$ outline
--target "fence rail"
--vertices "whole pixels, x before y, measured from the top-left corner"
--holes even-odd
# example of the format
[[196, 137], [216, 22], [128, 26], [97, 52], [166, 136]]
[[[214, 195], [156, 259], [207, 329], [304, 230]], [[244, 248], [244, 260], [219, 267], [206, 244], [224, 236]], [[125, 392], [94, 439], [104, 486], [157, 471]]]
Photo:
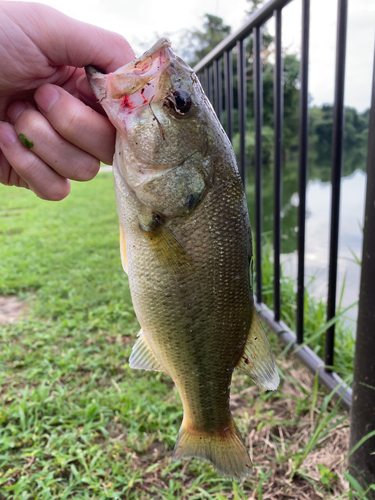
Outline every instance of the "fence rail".
[[[239, 136], [239, 170], [245, 186], [246, 165], [245, 150], [246, 116], [246, 95], [246, 74], [245, 39], [251, 34], [253, 38], [253, 68], [255, 143], [255, 226], [256, 306], [262, 318], [296, 354], [313, 373], [319, 373], [320, 382], [330, 390], [336, 389], [336, 398], [342, 397], [342, 405], [347, 409], [351, 407], [352, 391], [334, 371], [335, 323], [327, 328], [324, 357], [324, 361], [304, 344], [305, 240], [306, 198], [308, 153], [308, 83], [310, 0], [302, 0], [302, 28], [300, 70], [299, 161], [299, 179], [298, 236], [297, 245], [298, 255], [296, 333], [292, 332], [281, 320], [280, 264], [281, 244], [282, 143], [283, 115], [283, 64], [281, 44], [282, 26], [282, 9], [292, 0], [271, 0], [260, 9], [253, 13], [245, 25], [224, 40], [195, 66], [195, 70], [220, 120], [223, 120], [223, 83], [224, 87], [225, 128], [231, 141], [233, 134], [233, 116], [234, 100], [232, 50], [236, 47], [237, 65], [237, 92]], [[262, 250], [261, 245], [262, 223], [262, 132], [263, 110], [262, 79], [262, 25], [274, 15], [275, 21], [274, 107], [274, 295], [273, 312], [262, 303]], [[338, 0], [335, 87], [332, 148], [332, 198], [327, 313], [327, 323], [334, 318], [336, 311], [337, 261], [338, 255], [340, 188], [343, 142], [344, 88], [347, 20], [347, 0]]]

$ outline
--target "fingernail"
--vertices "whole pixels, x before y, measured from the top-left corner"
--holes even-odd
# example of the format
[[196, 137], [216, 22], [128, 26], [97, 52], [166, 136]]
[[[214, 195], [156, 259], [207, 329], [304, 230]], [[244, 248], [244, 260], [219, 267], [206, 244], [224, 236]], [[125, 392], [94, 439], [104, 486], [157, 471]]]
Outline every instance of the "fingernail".
[[17, 136], [14, 130], [9, 123], [4, 122], [0, 122], [0, 146], [7, 147], [11, 146], [11, 145], [17, 141]]
[[43, 111], [47, 113], [59, 97], [59, 93], [53, 85], [45, 85], [36, 92], [34, 97], [37, 104], [39, 108]]
[[19, 116], [27, 107], [25, 103], [21, 102], [13, 102], [9, 107], [7, 111], [8, 116], [13, 124], [15, 122]]

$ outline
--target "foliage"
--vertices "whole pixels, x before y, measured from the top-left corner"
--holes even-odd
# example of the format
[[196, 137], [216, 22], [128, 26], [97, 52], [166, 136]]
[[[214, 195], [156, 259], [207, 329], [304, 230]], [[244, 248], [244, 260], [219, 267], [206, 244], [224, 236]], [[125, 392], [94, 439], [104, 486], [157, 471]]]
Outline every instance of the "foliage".
[[[313, 178], [318, 178], [326, 182], [330, 180], [331, 168], [333, 121], [333, 106], [327, 104], [320, 107], [311, 107], [309, 111], [310, 115], [310, 135], [309, 140], [310, 146], [309, 163], [311, 171], [310, 176]], [[359, 168], [365, 171], [366, 167], [369, 114], [369, 109], [360, 114], [355, 108], [346, 107], [345, 111], [343, 145], [343, 176], [349, 175]]]
[[[300, 63], [297, 55], [285, 53], [283, 57], [283, 92], [284, 96], [283, 151], [284, 163], [297, 163], [299, 146], [299, 107]], [[313, 179], [318, 178], [324, 181], [330, 181], [330, 170], [333, 123], [333, 105], [326, 104], [320, 107], [316, 106], [309, 107], [309, 176]], [[263, 164], [267, 175], [273, 161], [274, 147], [273, 139], [274, 117], [273, 83], [274, 67], [274, 38], [269, 33], [265, 24], [261, 27], [262, 37], [262, 48], [261, 57], [262, 61], [263, 115], [262, 143]], [[365, 170], [368, 132], [369, 110], [359, 113], [355, 108], [345, 107], [343, 166], [343, 176], [349, 175], [358, 168]], [[192, 65], [196, 64], [230, 33], [230, 27], [224, 24], [221, 18], [207, 14], [203, 31], [195, 30], [188, 32], [181, 43], [181, 51]], [[254, 94], [253, 77], [253, 36], [249, 36], [246, 41], [246, 91], [247, 95], [246, 136], [246, 161], [251, 166], [255, 164]], [[233, 52], [234, 142], [235, 153], [239, 153], [238, 106], [237, 93], [237, 68], [236, 47]], [[249, 15], [262, 5], [262, 0], [249, 0]], [[223, 117], [224, 128], [226, 125], [226, 116], [224, 110]], [[225, 100], [223, 96], [223, 109], [225, 110]]]
[[[353, 336], [352, 330], [344, 320], [344, 316], [348, 309], [357, 304], [353, 304], [344, 310], [339, 302], [337, 308], [336, 315], [333, 321], [335, 324], [335, 348], [334, 352], [335, 360], [335, 370], [350, 386], [352, 381], [355, 340]], [[326, 316], [326, 303], [324, 299], [315, 297], [310, 294], [307, 287], [305, 291], [304, 332], [304, 343], [310, 347], [316, 354], [322, 358], [324, 353], [325, 333], [327, 327]], [[283, 275], [281, 282], [281, 319], [290, 327], [292, 331], [296, 332], [296, 298], [295, 281], [293, 278]], [[263, 290], [263, 302], [271, 308], [273, 307], [273, 249], [266, 234], [263, 239], [263, 244], [262, 248], [263, 256], [262, 266]], [[343, 291], [340, 292], [342, 297]]]
[[318, 469], [321, 475], [321, 480], [322, 484], [326, 486], [328, 490], [329, 489], [331, 484], [337, 481], [338, 477], [337, 474], [332, 473], [329, 468], [328, 468], [323, 464], [318, 464]]
[[249, 10], [245, 12], [250, 15], [253, 13], [262, 6], [263, 3], [264, 5], [265, 0], [248, 0], [246, 1], [250, 4], [249, 6]]
[[229, 25], [224, 24], [223, 19], [217, 16], [210, 14], [205, 14], [205, 21], [203, 25], [204, 31], [196, 30], [186, 31], [180, 43], [180, 52], [182, 56], [192, 67], [202, 59], [226, 37], [230, 34], [231, 28]]

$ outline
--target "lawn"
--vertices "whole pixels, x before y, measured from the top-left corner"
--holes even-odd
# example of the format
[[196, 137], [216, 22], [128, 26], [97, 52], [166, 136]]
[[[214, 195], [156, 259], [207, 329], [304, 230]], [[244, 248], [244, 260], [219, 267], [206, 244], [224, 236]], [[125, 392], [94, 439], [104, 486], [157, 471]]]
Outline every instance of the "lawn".
[[26, 190], [0, 186], [0, 297], [15, 296], [24, 302], [23, 316], [13, 323], [0, 325], [0, 499], [203, 499], [221, 500], [225, 499], [354, 498], [352, 488], [361, 491], [347, 472], [344, 458], [348, 451], [348, 419], [302, 367], [282, 353], [276, 339], [271, 336], [282, 379], [281, 389], [274, 393], [262, 393], [240, 374], [236, 374], [233, 382], [231, 406], [254, 463], [254, 474], [248, 480], [236, 483], [220, 478], [210, 465], [196, 459], [173, 463], [171, 456], [182, 418], [182, 406], [171, 379], [162, 373], [129, 369], [128, 359], [139, 328], [133, 309], [126, 275], [122, 270], [118, 245], [118, 224], [111, 173], [102, 173], [89, 183], [73, 183], [71, 196], [59, 203], [44, 202]]

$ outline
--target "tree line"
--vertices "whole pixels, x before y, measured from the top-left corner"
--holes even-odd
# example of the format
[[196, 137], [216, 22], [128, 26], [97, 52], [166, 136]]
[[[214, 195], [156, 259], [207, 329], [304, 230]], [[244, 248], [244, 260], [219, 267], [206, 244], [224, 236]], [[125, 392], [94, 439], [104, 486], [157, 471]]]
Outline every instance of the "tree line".
[[[298, 192], [299, 111], [300, 62], [296, 54], [285, 54], [283, 58], [283, 92], [284, 96], [283, 131], [283, 173], [282, 206], [283, 228], [282, 253], [294, 252], [296, 246], [297, 207], [292, 201], [293, 194]], [[266, 234], [273, 231], [273, 158], [274, 152], [273, 65], [274, 43], [273, 36], [263, 26], [262, 33], [263, 92], [263, 116], [262, 139], [263, 165], [263, 229]], [[318, 179], [324, 182], [329, 182], [331, 177], [331, 154], [333, 123], [333, 104], [325, 104], [321, 106], [309, 106], [309, 144], [308, 173], [309, 179]], [[345, 111], [342, 176], [346, 176], [358, 169], [366, 171], [367, 142], [368, 138], [369, 109], [362, 113], [351, 107], [346, 107]], [[224, 23], [223, 19], [206, 13], [203, 30], [192, 30], [185, 34], [180, 50], [185, 59], [194, 66], [231, 32], [231, 27]], [[254, 179], [255, 147], [253, 68], [253, 40], [251, 36], [246, 40], [246, 85], [247, 93], [246, 138], [247, 191], [249, 212], [254, 214]], [[236, 154], [239, 154], [238, 108], [237, 95], [237, 66], [236, 49], [233, 48], [233, 69], [234, 125], [233, 146]], [[261, 0], [252, 0], [248, 14], [260, 5]], [[226, 126], [226, 116], [223, 112], [223, 125]], [[226, 104], [223, 97], [223, 110]]]
[[[325, 104], [321, 106], [310, 106], [309, 113], [309, 177], [329, 181], [330, 171], [333, 119], [333, 104]], [[299, 105], [299, 75], [300, 63], [296, 54], [284, 54], [283, 61], [284, 111], [283, 134], [283, 150], [284, 164], [295, 163], [298, 157]], [[358, 168], [365, 171], [369, 115], [369, 109], [360, 114], [355, 108], [345, 107], [344, 135], [343, 176], [348, 175]], [[262, 33], [263, 46], [261, 55], [263, 66], [263, 124], [262, 131], [264, 173], [271, 167], [273, 159], [273, 74], [274, 66], [273, 62], [274, 44], [273, 36], [263, 26]], [[203, 30], [192, 30], [185, 34], [180, 49], [184, 57], [193, 67], [232, 31], [222, 18], [206, 13]], [[246, 43], [246, 74], [247, 102], [246, 147], [247, 162], [250, 166], [254, 164], [255, 146], [254, 114], [253, 99], [253, 40], [250, 35]], [[234, 132], [233, 143], [235, 151], [238, 152], [239, 139], [238, 134], [237, 72], [236, 48], [234, 48], [233, 58]], [[249, 14], [261, 5], [261, 0], [251, 0]], [[225, 127], [226, 118], [224, 111], [223, 119]]]

